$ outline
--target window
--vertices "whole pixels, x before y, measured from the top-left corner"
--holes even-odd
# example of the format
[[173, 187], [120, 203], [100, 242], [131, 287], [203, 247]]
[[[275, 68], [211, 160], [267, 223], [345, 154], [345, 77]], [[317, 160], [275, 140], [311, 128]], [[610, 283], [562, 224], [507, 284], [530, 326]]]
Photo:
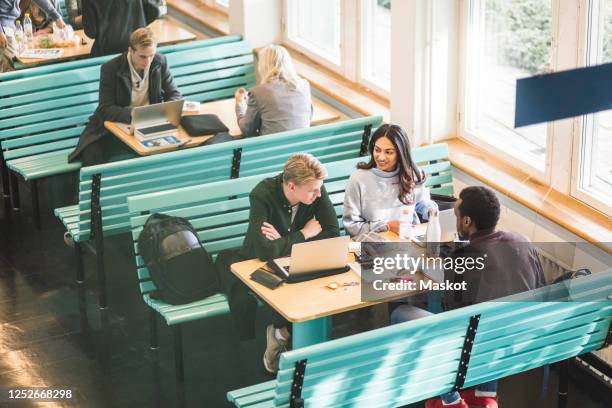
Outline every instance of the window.
[[391, 39], [391, 0], [285, 0], [284, 41], [291, 47], [307, 55], [315, 61], [340, 74], [349, 80], [363, 85], [384, 96], [388, 96], [390, 91]]
[[368, 82], [389, 92], [390, 88], [391, 36], [391, 0], [361, 0], [361, 77], [364, 81]]
[[[610, 110], [585, 116], [581, 137], [579, 163], [579, 177], [577, 189], [600, 201], [609, 209], [612, 208], [612, 151], [612, 111]], [[586, 61], [588, 65], [594, 65], [612, 62], [612, 0], [591, 0]]]
[[551, 70], [552, 32], [551, 28], [552, 12], [551, 0], [470, 0], [467, 33], [464, 105], [463, 131], [465, 136], [476, 140], [480, 146], [483, 142], [502, 155], [507, 155], [523, 163], [523, 167], [544, 173], [546, 165], [547, 141], [548, 137], [547, 124], [539, 124], [514, 129], [516, 79]]
[[341, 4], [340, 0], [287, 0], [288, 28], [288, 40], [308, 52], [316, 55], [336, 66], [341, 66], [341, 45], [340, 36], [341, 31], [340, 8]]

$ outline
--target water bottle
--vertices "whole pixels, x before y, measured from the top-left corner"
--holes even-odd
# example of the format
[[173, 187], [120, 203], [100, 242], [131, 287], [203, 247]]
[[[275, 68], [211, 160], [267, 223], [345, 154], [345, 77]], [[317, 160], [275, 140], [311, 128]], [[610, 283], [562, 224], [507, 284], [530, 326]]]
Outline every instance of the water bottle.
[[17, 54], [19, 54], [23, 51], [24, 47], [24, 31], [22, 26], [19, 20], [17, 20], [16, 23], [15, 33], [15, 37], [17, 49]]
[[429, 256], [438, 256], [440, 251], [441, 229], [439, 219], [439, 214], [437, 208], [431, 208], [429, 211], [429, 216], [426, 233], [426, 243], [427, 241], [426, 251]]
[[412, 223], [413, 219], [414, 206], [403, 206], [400, 211], [399, 226], [399, 238], [402, 239], [408, 240], [412, 238], [412, 231], [413, 227]]
[[166, 0], [159, 0], [158, 5], [160, 16], [160, 17], [167, 14], [167, 7]]
[[23, 24], [25, 43], [26, 48], [28, 48], [32, 46], [33, 40], [33, 28], [32, 21], [30, 17], [29, 13], [26, 13], [24, 19]]

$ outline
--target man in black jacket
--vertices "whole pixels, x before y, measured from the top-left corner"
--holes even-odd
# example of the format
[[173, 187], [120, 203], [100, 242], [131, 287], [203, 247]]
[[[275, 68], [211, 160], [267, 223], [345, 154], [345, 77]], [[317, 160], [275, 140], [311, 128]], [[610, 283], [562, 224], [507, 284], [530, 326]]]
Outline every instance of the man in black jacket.
[[[293, 244], [339, 236], [339, 229], [335, 210], [323, 183], [327, 173], [323, 165], [312, 155], [305, 153], [299, 153], [289, 158], [280, 174], [263, 180], [256, 185], [249, 195], [250, 208], [248, 229], [242, 248], [238, 251], [222, 251], [217, 258], [216, 265], [224, 291], [227, 295], [231, 313], [242, 341], [254, 337], [254, 325], [257, 302], [243, 283], [234, 276], [230, 269], [232, 263], [253, 258], [267, 260], [290, 255]], [[272, 310], [272, 322], [266, 329], [267, 344], [263, 359], [266, 370], [271, 373], [277, 372], [280, 353], [289, 346], [291, 335], [289, 322]]]
[[131, 33], [138, 28], [145, 27], [159, 17], [159, 9], [154, 0], [82, 0], [83, 12], [82, 23], [85, 34], [90, 38], [95, 39], [90, 55], [94, 57], [123, 52], [128, 45]]
[[176, 86], [167, 64], [166, 57], [156, 52], [156, 44], [150, 29], [141, 27], [132, 34], [128, 51], [106, 62], [101, 68], [99, 91], [99, 104], [80, 137], [77, 147], [69, 156], [69, 161], [81, 160], [84, 166], [88, 166], [113, 161], [113, 156], [121, 155], [122, 159], [136, 154], [126, 145], [104, 128], [104, 121], [130, 123], [132, 108], [145, 105], [180, 99], [181, 95]]

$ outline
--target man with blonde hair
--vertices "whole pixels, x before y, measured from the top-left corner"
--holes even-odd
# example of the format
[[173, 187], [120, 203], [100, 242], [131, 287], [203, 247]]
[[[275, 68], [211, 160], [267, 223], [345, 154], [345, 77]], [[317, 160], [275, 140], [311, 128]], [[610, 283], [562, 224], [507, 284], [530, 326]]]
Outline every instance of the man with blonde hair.
[[[336, 214], [324, 186], [323, 181], [327, 174], [326, 169], [313, 155], [301, 153], [289, 158], [284, 167], [283, 172], [274, 177], [264, 179], [252, 190], [249, 197], [250, 203], [249, 224], [244, 244], [237, 254], [224, 256], [225, 261], [218, 259], [218, 267], [236, 325], [243, 339], [253, 337], [253, 327], [257, 302], [248, 292], [247, 287], [234, 277], [228, 267], [231, 263], [247, 259], [256, 258], [267, 260], [289, 255], [293, 244], [339, 236], [339, 230]], [[274, 311], [274, 323], [266, 326], [267, 346], [264, 356], [264, 365], [267, 371], [273, 373], [278, 370], [278, 360], [281, 352], [289, 346], [291, 336], [289, 323]]]
[[126, 145], [104, 128], [104, 121], [131, 123], [131, 114], [134, 107], [180, 99], [181, 95], [174, 82], [165, 56], [156, 52], [157, 43], [150, 28], [140, 28], [131, 33], [128, 51], [102, 64], [99, 88], [99, 104], [80, 137], [78, 145], [69, 157], [69, 161], [81, 160], [84, 166], [88, 166], [131, 157], [135, 157], [135, 153]]

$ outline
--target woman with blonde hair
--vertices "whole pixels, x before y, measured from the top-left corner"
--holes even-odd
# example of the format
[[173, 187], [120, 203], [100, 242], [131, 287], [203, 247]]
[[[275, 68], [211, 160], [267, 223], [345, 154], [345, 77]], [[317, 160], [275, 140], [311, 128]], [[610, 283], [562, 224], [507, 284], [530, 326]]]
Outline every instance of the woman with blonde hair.
[[276, 45], [269, 45], [259, 52], [258, 72], [259, 76], [259, 84], [248, 93], [244, 88], [239, 88], [235, 94], [237, 118], [243, 137], [262, 135], [296, 129], [309, 127], [312, 115], [312, 108], [310, 86], [306, 80], [298, 76], [293, 65], [290, 55], [284, 47]]

